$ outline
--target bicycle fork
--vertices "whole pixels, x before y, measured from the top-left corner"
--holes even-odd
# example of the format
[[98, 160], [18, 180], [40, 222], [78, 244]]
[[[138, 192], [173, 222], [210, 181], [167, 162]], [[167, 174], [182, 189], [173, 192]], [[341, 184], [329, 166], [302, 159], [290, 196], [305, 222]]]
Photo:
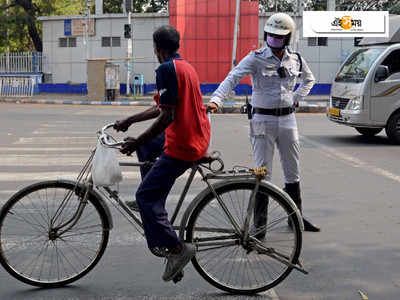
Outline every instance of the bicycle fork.
[[[80, 218], [88, 202], [89, 193], [93, 187], [93, 184], [90, 179], [84, 191], [84, 195], [79, 201], [80, 201], [78, 208], [72, 217], [64, 223], [56, 227], [52, 228], [49, 233], [50, 239], [59, 237], [66, 232], [72, 228], [73, 228]], [[65, 207], [67, 202], [70, 201], [71, 194], [69, 192], [63, 202], [58, 209], [54, 217], [51, 221], [51, 226], [53, 225], [60, 214]], [[79, 191], [81, 195], [83, 191]], [[57, 232], [62, 229], [64, 229], [60, 232]]]

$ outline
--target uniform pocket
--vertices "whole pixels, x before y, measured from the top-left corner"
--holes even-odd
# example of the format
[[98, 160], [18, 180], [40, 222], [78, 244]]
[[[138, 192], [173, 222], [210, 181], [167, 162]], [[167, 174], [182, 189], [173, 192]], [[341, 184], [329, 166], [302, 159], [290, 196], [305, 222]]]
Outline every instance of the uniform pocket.
[[292, 76], [298, 77], [301, 73], [302, 72], [297, 71], [299, 70], [294, 67], [292, 67], [288, 69], [289, 75]]
[[262, 67], [261, 74], [265, 77], [279, 76], [276, 70], [276, 66], [273, 64], [269, 64]]
[[265, 126], [264, 122], [257, 121], [251, 120], [249, 126], [249, 135], [252, 137], [264, 137], [266, 133]]

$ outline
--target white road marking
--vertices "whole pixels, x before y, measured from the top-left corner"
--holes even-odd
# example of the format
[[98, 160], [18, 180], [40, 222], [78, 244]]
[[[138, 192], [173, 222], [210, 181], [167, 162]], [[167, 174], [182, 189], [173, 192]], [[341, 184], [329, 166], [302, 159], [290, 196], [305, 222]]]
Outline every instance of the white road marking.
[[[0, 166], [81, 166], [83, 167], [90, 155], [89, 150], [87, 154], [83, 154], [73, 153], [65, 154], [69, 149], [65, 149], [63, 154], [52, 153], [40, 154], [5, 154], [0, 156]], [[131, 163], [136, 162], [136, 158], [119, 155], [118, 157], [118, 161], [123, 162], [127, 162]]]
[[10, 196], [16, 193], [18, 191], [16, 190], [0, 190], [0, 195], [3, 195]]
[[95, 145], [97, 137], [96, 136], [84, 137], [69, 137], [66, 136], [62, 137], [25, 137], [19, 138], [19, 140], [13, 143], [16, 144], [21, 144], [28, 145], [37, 144], [41, 145], [54, 144], [61, 145], [82, 144]]
[[93, 146], [94, 147], [89, 146], [85, 147], [67, 147], [69, 148], [46, 147], [48, 148], [40, 147], [35, 148], [31, 147], [1, 147], [0, 145], [0, 152], [12, 153], [23, 152], [61, 152], [63, 153], [71, 151], [88, 151], [95, 147]]
[[[50, 131], [42, 129], [40, 129], [33, 131], [34, 136], [35, 135], [42, 135], [53, 134], [57, 134], [61, 135], [65, 134], [65, 131], [59, 130], [61, 131], [56, 131], [54, 130]], [[89, 135], [96, 136], [96, 132], [94, 131], [68, 131], [68, 134], [75, 135], [81, 135], [79, 134], [85, 135]]]
[[[87, 115], [106, 116], [129, 116], [133, 114], [133, 111], [128, 109], [122, 110], [86, 110], [84, 109], [74, 113], [74, 115]], [[120, 108], [122, 107], [118, 106], [114, 108]], [[139, 107], [135, 107], [135, 110], [139, 109], [137, 108]], [[147, 109], [145, 108], [147, 107], [143, 107], [143, 110]]]
[[260, 295], [264, 295], [269, 296], [271, 300], [279, 300], [279, 298], [277, 294], [273, 288], [263, 293], [258, 294]]
[[360, 168], [375, 174], [400, 183], [400, 176], [389, 171], [369, 164], [357, 158], [342, 152], [341, 152], [336, 149], [332, 149], [319, 143], [312, 140], [306, 137], [302, 136], [302, 139], [318, 148], [321, 153], [331, 158], [335, 159], [339, 159], [348, 164], [356, 168]]
[[[59, 171], [57, 172], [22, 172], [24, 173], [16, 172], [0, 172], [0, 182], [30, 181], [54, 180], [61, 179], [74, 179], [78, 176], [78, 172], [67, 172]], [[138, 169], [138, 171], [123, 171], [123, 180], [141, 179], [140, 173]], [[180, 177], [185, 179], [189, 177], [189, 170]], [[199, 174], [195, 174], [195, 178], [201, 178]]]

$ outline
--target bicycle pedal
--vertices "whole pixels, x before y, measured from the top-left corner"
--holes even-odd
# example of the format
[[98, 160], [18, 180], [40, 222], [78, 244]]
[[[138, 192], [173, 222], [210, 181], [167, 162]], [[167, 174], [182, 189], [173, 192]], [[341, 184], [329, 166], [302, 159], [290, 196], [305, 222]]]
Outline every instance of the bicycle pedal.
[[177, 274], [173, 279], [173, 281], [175, 284], [182, 280], [184, 276], [184, 274], [183, 270]]

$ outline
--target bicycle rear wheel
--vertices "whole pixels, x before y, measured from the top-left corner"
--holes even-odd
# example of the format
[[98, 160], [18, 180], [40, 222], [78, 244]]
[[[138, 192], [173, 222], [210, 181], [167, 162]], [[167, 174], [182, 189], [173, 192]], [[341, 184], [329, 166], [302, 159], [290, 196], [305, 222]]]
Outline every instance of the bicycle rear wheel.
[[107, 245], [109, 234], [108, 218], [103, 208], [94, 196], [90, 196], [81, 216], [75, 225], [65, 233], [54, 231], [54, 228], [68, 221], [76, 212], [83, 194], [81, 188], [77, 187], [72, 183], [61, 181], [47, 181], [28, 186], [13, 196], [3, 207], [0, 214], [0, 262], [7, 271], [18, 280], [31, 285], [45, 287], [59, 287], [77, 280], [85, 275], [95, 266], [102, 256]]
[[[249, 294], [257, 293], [268, 290], [278, 284], [289, 275], [293, 268], [286, 264], [282, 263], [282, 259], [289, 263], [296, 264], [300, 255], [302, 240], [302, 235], [298, 217], [285, 198], [264, 185], [260, 186], [259, 193], [269, 197], [265, 238], [251, 243], [243, 243], [243, 230], [247, 209], [252, 191], [255, 186], [255, 181], [235, 181], [217, 186], [216, 191], [241, 230], [238, 234], [211, 191], [200, 200], [189, 218], [186, 239], [196, 245], [197, 252], [192, 261], [193, 265], [203, 278], [216, 287], [230, 293]], [[261, 251], [257, 245], [274, 252], [279, 259], [273, 258], [269, 251]], [[292, 230], [288, 225], [288, 219], [293, 223]], [[255, 236], [254, 231], [250, 236]]]

